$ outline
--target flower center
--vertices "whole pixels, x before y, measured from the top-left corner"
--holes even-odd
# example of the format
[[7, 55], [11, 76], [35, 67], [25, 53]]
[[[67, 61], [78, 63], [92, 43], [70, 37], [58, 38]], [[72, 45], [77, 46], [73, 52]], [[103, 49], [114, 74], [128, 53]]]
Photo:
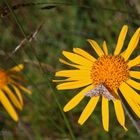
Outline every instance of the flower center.
[[98, 60], [94, 62], [93, 65], [91, 72], [91, 77], [93, 80], [94, 85], [96, 86], [102, 83], [103, 84], [107, 87], [107, 89], [111, 90], [118, 89], [121, 83], [129, 78], [129, 70], [127, 64], [124, 59], [123, 57], [119, 56], [107, 55], [105, 55], [101, 57], [97, 59]]
[[4, 87], [2, 86], [5, 86], [8, 82], [8, 78], [6, 73], [2, 70], [0, 70], [0, 89]]

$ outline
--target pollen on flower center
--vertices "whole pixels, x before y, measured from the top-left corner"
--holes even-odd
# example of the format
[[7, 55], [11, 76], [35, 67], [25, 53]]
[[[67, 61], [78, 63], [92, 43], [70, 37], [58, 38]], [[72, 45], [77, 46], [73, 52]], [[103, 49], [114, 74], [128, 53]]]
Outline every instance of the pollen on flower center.
[[7, 74], [2, 70], [0, 70], [0, 89], [7, 84], [8, 80]]
[[127, 64], [124, 59], [123, 57], [119, 56], [107, 55], [105, 55], [101, 57], [97, 59], [98, 60], [94, 62], [93, 65], [91, 72], [91, 77], [93, 80], [94, 85], [100, 85], [98, 84], [103, 83], [107, 88], [111, 90], [115, 89], [119, 89], [118, 88], [122, 82], [128, 79], [129, 75], [129, 70]]

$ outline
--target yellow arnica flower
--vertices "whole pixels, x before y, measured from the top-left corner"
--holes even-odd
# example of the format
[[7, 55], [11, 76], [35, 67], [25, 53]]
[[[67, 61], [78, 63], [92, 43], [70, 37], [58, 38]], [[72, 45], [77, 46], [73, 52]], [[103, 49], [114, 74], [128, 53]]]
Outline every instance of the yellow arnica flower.
[[17, 109], [22, 110], [23, 106], [23, 98], [22, 100], [21, 89], [29, 94], [31, 94], [31, 91], [26, 88], [25, 87], [21, 85], [21, 81], [23, 81], [23, 78], [19, 72], [24, 68], [23, 64], [20, 64], [8, 70], [6, 70], [0, 69], [0, 101], [3, 106], [5, 109], [13, 119], [13, 120], [18, 121], [18, 116], [14, 108], [14, 105]]
[[102, 49], [100, 47], [94, 40], [88, 39], [88, 41], [98, 56], [98, 58], [93, 57], [93, 56], [82, 49], [78, 48], [73, 48], [73, 53], [65, 51], [63, 51], [63, 55], [72, 62], [68, 62], [62, 59], [59, 61], [74, 68], [70, 70], [64, 70], [56, 72], [55, 76], [64, 78], [61, 80], [54, 80], [54, 82], [63, 82], [56, 86], [58, 90], [63, 90], [74, 89], [84, 87], [77, 95], [68, 102], [64, 108], [65, 113], [66, 112], [72, 109], [79, 104], [82, 99], [86, 97], [90, 99], [88, 103], [81, 114], [80, 119], [79, 117], [78, 123], [82, 125], [90, 116], [94, 110], [100, 97], [102, 101], [101, 109], [102, 107], [102, 121], [104, 129], [107, 131], [109, 130], [109, 101], [113, 101], [116, 116], [119, 123], [126, 131], [127, 129], [125, 126], [125, 119], [124, 110], [119, 95], [120, 93], [124, 97], [128, 104], [138, 117], [140, 117], [140, 95], [134, 90], [140, 90], [140, 83], [139, 83], [133, 79], [140, 79], [140, 71], [131, 70], [132, 68], [140, 64], [140, 55], [129, 61], [131, 55], [137, 46], [140, 38], [140, 28], [138, 28], [132, 37], [125, 51], [121, 51], [123, 46], [128, 29], [128, 25], [124, 25], [120, 32], [114, 54], [108, 54], [108, 49], [105, 41], [103, 42]]

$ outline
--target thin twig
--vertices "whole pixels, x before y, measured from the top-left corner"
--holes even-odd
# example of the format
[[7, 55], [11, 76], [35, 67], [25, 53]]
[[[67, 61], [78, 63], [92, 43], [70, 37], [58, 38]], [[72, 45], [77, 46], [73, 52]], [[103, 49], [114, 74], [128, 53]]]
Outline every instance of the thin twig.
[[39, 25], [35, 31], [36, 32], [31, 33], [28, 37], [23, 39], [19, 44], [19, 46], [18, 44], [14, 50], [13, 50], [12, 54], [16, 53], [17, 51], [18, 50], [26, 44], [28, 38], [29, 43], [30, 42], [32, 42], [34, 40], [38, 33], [41, 29], [44, 23], [43, 21], [43, 23]]
[[[11, 7], [9, 3], [8, 4], [7, 0], [4, 0], [4, 1], [11, 13], [18, 26], [21, 31], [21, 32], [26, 39], [28, 44], [32, 49], [33, 52], [35, 56], [38, 61], [40, 68], [39, 66], [40, 69], [39, 70], [43, 73], [44, 73], [41, 68], [41, 63], [40, 65], [39, 59], [35, 50], [35, 49], [28, 40], [28, 39], [23, 27], [20, 22], [18, 18], [14, 12], [14, 11]], [[28, 57], [32, 58], [31, 57], [31, 56], [28, 55]], [[25, 53], [26, 53], [24, 49], [23, 49]], [[32, 60], [32, 59], [31, 58], [31, 60]]]
[[[41, 62], [40, 63], [41, 65], [44, 70], [46, 71], [46, 70], [50, 72], [56, 72], [56, 71], [51, 65]], [[24, 63], [31, 64], [32, 64], [38, 67], [39, 66], [37, 61], [33, 61], [33, 62], [29, 60], [24, 60]]]

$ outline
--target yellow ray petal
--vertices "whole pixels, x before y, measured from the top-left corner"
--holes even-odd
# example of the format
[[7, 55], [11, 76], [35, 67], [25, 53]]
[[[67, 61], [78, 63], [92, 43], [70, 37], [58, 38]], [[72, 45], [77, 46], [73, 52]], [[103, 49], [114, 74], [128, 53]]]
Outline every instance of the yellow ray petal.
[[19, 84], [17, 84], [18, 87], [25, 92], [29, 94], [32, 94], [32, 91], [25, 87]]
[[23, 86], [14, 81], [15, 80], [10, 79], [11, 83], [15, 85], [25, 92], [29, 94], [32, 94], [31, 90], [30, 90]]
[[104, 53], [97, 43], [96, 41], [90, 39], [86, 40], [89, 42], [95, 51], [98, 55], [99, 56], [103, 56], [104, 54]]
[[126, 36], [128, 30], [128, 26], [126, 25], [125, 24], [122, 28], [120, 33], [118, 39], [115, 51], [114, 50], [114, 55], [119, 55], [123, 46]]
[[23, 64], [20, 64], [14, 67], [9, 70], [10, 71], [21, 72], [19, 71], [23, 70], [24, 66]]
[[86, 69], [86, 67], [80, 65], [72, 64], [68, 62], [64, 61], [66, 60], [60, 59], [59, 60], [60, 62], [67, 65], [80, 69]]
[[121, 54], [122, 57], [124, 55], [126, 50], [124, 50]]
[[137, 82], [131, 79], [129, 79], [125, 82], [128, 84], [132, 87], [138, 90], [140, 90], [140, 83]]
[[137, 57], [132, 60], [131, 59], [128, 63], [128, 67], [130, 68], [139, 64], [140, 64], [140, 55], [137, 56]]
[[9, 97], [9, 98], [13, 104], [14, 106], [15, 104], [15, 108], [16, 107], [21, 110], [22, 110], [22, 106], [15, 95], [14, 94], [6, 85], [3, 89], [5, 92]]
[[121, 88], [122, 86], [125, 90], [126, 89], [128, 90], [124, 93], [126, 94], [132, 98], [136, 103], [140, 104], [140, 96], [135, 90], [125, 83], [122, 83]]
[[78, 48], [73, 48], [73, 51], [78, 54], [87, 59], [93, 62], [97, 61], [96, 60], [96, 58], [95, 58], [88, 53], [82, 49]]
[[[116, 115], [118, 121], [122, 127], [126, 130], [128, 129], [125, 127], [125, 116], [122, 104], [120, 100], [116, 100], [114, 101], [113, 101]], [[117, 94], [118, 94], [118, 93], [117, 92]]]
[[64, 79], [58, 80], [51, 80], [54, 82], [71, 82], [80, 81], [78, 82], [83, 81], [90, 81], [88, 80], [92, 81], [90, 76], [84, 77], [85, 76], [80, 77], [76, 76], [72, 76], [72, 77]]
[[60, 90], [73, 89], [74, 89], [86, 86], [92, 83], [92, 81], [90, 78], [88, 81], [82, 80], [84, 81], [80, 81], [68, 82], [57, 85], [57, 89]]
[[54, 82], [73, 82], [80, 81], [78, 82], [83, 81], [89, 81], [90, 80], [91, 82], [91, 78], [89, 77], [72, 77], [68, 78], [59, 80], [51, 80]]
[[137, 46], [138, 43], [140, 38], [140, 28], [138, 28], [132, 37], [130, 41], [126, 50], [125, 49], [125, 53], [122, 54], [124, 55], [121, 54], [124, 58], [126, 62], [128, 60], [130, 56]]
[[140, 72], [138, 71], [130, 71], [129, 73], [131, 77], [138, 79], [140, 79]]
[[123, 82], [119, 88], [122, 94], [128, 103], [129, 105], [138, 117], [140, 118], [140, 107], [136, 101], [136, 99], [134, 96], [133, 98], [131, 94], [134, 92], [131, 92], [129, 86], [125, 83]]
[[63, 71], [59, 71], [55, 73], [55, 76], [58, 77], [78, 77], [76, 78], [81, 77], [90, 77], [90, 73], [91, 74], [90, 70], [61, 70]]
[[69, 81], [89, 81], [90, 80], [91, 82], [91, 73], [90, 75], [91, 72], [87, 70], [64, 70], [56, 72], [55, 76], [58, 77], [69, 77], [69, 78], [62, 80], [53, 80], [53, 82], [63, 82], [66, 81], [64, 82]]
[[10, 77], [10, 78], [21, 81], [21, 82], [25, 82], [26, 83], [27, 82], [25, 78], [23, 78], [25, 77], [18, 73], [11, 73], [11, 70], [10, 73], [8, 73]]
[[84, 57], [81, 56], [70, 52], [64, 51], [63, 50], [63, 55], [70, 60], [70, 61], [83, 66], [88, 67], [92, 67], [93, 63], [94, 62], [89, 61], [89, 60], [84, 58]]
[[107, 45], [105, 40], [103, 43], [103, 50], [106, 55], [108, 55], [108, 50]]
[[78, 79], [74, 80], [71, 80], [71, 78], [66, 78], [68, 79], [58, 80], [52, 80], [52, 82], [71, 82], [78, 81]]
[[22, 95], [20, 91], [16, 86], [12, 84], [11, 86], [12, 86], [17, 96], [18, 97], [21, 104], [23, 107], [23, 100]]
[[109, 103], [108, 99], [103, 96], [102, 97], [102, 120], [103, 126], [106, 132], [107, 131], [109, 130], [109, 108], [108, 103]]
[[66, 112], [72, 109], [79, 104], [81, 100], [85, 97], [85, 93], [93, 88], [93, 85], [89, 85], [89, 86], [85, 88], [75, 96], [65, 105], [64, 110]]
[[94, 110], [96, 106], [100, 96], [95, 96], [97, 97], [92, 97], [86, 106], [81, 115], [78, 121], [78, 122], [81, 126], [89, 117]]
[[3, 92], [0, 90], [0, 100], [3, 106], [9, 114], [13, 119], [13, 120], [18, 121], [18, 117], [16, 112], [14, 108], [13, 108], [11, 104]]

